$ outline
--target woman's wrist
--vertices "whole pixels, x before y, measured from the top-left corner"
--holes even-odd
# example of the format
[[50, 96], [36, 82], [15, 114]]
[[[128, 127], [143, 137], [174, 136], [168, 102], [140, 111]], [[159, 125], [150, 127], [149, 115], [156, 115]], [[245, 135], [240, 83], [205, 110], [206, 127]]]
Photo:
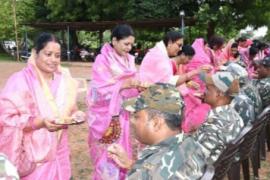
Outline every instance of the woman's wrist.
[[127, 81], [125, 81], [122, 83], [121, 90], [123, 90], [128, 88], [128, 84]]
[[35, 123], [35, 121], [36, 117], [32, 116], [29, 118], [29, 123], [32, 129], [33, 130], [37, 130], [38, 129]]
[[30, 123], [30, 127], [31, 125], [32, 130], [37, 130], [43, 128], [45, 126], [44, 123], [44, 119], [35, 117], [30, 117], [29, 121]]

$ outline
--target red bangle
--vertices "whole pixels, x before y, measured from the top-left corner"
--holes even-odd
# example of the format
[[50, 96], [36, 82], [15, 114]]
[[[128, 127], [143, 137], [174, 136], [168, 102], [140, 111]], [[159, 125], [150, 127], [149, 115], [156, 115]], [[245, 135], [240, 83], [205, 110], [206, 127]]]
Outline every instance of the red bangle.
[[34, 116], [30, 116], [29, 121], [30, 125], [32, 129], [33, 130], [37, 130], [38, 129], [34, 123], [35, 116], [34, 118]]

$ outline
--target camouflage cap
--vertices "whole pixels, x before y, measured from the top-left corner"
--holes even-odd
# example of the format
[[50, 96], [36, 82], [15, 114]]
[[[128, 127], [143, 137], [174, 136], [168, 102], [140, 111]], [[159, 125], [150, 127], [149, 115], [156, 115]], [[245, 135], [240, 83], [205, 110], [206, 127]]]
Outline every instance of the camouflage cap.
[[262, 65], [266, 67], [270, 67], [270, 57], [268, 56], [264, 58], [265, 59], [255, 61], [254, 60], [255, 64], [259, 65]]
[[201, 80], [203, 80], [206, 84], [210, 84], [213, 85], [222, 92], [227, 94], [228, 95], [232, 96], [238, 93], [239, 91], [239, 82], [236, 76], [234, 76], [231, 72], [225, 71], [219, 71], [212, 75], [208, 75], [204, 73], [201, 73], [200, 76]]
[[137, 98], [133, 98], [126, 100], [123, 104], [124, 109], [131, 112], [135, 112], [148, 108], [154, 109], [163, 112], [165, 112], [182, 115], [183, 113], [184, 102], [179, 92], [176, 88], [176, 87], [170, 84], [158, 83], [157, 83], [149, 87], [148, 87], [148, 88], [140, 94]]
[[234, 62], [232, 62], [228, 63], [228, 64], [224, 66], [220, 66], [220, 70], [225, 71], [231, 72], [231, 73], [239, 78], [244, 78], [248, 77], [248, 73], [246, 69], [240, 65]]

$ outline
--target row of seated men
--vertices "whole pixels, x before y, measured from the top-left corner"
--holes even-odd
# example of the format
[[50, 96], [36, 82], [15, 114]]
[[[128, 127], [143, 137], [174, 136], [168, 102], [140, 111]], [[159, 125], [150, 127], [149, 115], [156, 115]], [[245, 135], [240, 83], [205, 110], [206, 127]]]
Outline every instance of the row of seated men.
[[114, 145], [108, 149], [111, 156], [118, 165], [129, 170], [128, 179], [199, 179], [203, 174], [207, 165], [212, 164], [217, 160], [222, 152], [230, 142], [237, 138], [245, 126], [250, 126], [257, 120], [256, 118], [266, 106], [270, 104], [270, 57], [267, 57], [260, 61], [256, 64], [258, 79], [248, 80], [248, 75], [245, 69], [236, 63], [230, 63], [224, 66], [218, 71], [211, 75], [205, 74], [201, 74], [201, 78], [206, 86], [206, 91], [203, 97], [204, 102], [210, 105], [211, 109], [207, 116], [206, 121], [195, 131], [185, 135], [179, 128], [182, 121], [184, 102], [178, 91], [175, 87], [168, 84], [158, 83], [144, 91], [139, 97], [125, 101], [123, 105], [126, 110], [134, 113], [134, 117], [132, 123], [138, 140], [142, 143], [148, 145], [140, 154], [136, 161], [127, 158], [120, 146]]

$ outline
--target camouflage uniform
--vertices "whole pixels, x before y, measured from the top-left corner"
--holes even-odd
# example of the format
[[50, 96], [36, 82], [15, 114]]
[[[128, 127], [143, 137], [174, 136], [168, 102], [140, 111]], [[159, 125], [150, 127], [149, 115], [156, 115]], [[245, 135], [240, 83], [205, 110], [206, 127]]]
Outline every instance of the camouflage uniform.
[[149, 87], [139, 95], [139, 96], [135, 98], [131, 98], [123, 102], [123, 108], [128, 111], [131, 112], [135, 112], [144, 109], [149, 108], [161, 111], [162, 112], [166, 112], [178, 114], [181, 116], [183, 115], [184, 102], [178, 90], [173, 85], [162, 83], [156, 83], [156, 84]]
[[243, 56], [241, 55], [240, 54], [240, 59], [237, 61], [235, 62], [238, 64], [242, 67], [244, 68], [248, 68], [246, 67], [248, 66], [244, 60]]
[[255, 113], [253, 104], [254, 104], [252, 100], [245, 94], [243, 93], [239, 93], [239, 94], [235, 96], [231, 103], [231, 105], [238, 113], [241, 117], [244, 123], [244, 125], [246, 125], [254, 122], [255, 118]]
[[260, 97], [261, 97], [262, 103], [262, 107], [264, 108], [268, 106], [269, 104], [270, 106], [270, 77], [266, 77], [268, 78], [264, 78], [259, 80], [254, 80], [253, 82], [255, 86], [258, 89]]
[[208, 163], [214, 163], [218, 158], [228, 143], [229, 143], [237, 137], [241, 131], [242, 127], [244, 126], [242, 118], [238, 114], [231, 105], [227, 105], [223, 106], [220, 106], [210, 111], [206, 121], [193, 135], [196, 141], [200, 144], [202, 148]]
[[[255, 117], [261, 112], [262, 108], [261, 100], [259, 94], [257, 90], [248, 80], [248, 73], [245, 68], [238, 64], [238, 63], [231, 62], [226, 64], [226, 66], [221, 66], [220, 69], [221, 70], [229, 71], [233, 74], [239, 79], [239, 83], [241, 88], [239, 94], [241, 95], [236, 95], [236, 96], [232, 102], [232, 104], [240, 115], [244, 121], [245, 125], [249, 122], [250, 122], [254, 121]], [[249, 98], [250, 100], [246, 99]]]
[[[205, 166], [205, 158], [199, 144], [190, 137], [183, 138], [183, 134], [178, 134], [167, 139], [157, 144], [146, 147], [140, 154], [138, 159], [129, 172], [127, 179], [140, 180], [149, 180], [151, 179], [156, 180], [165, 179], [163, 180], [172, 179], [194, 180], [201, 177]], [[136, 98], [129, 99], [123, 103], [124, 109], [131, 112], [137, 112], [143, 109], [147, 108], [169, 113], [183, 115], [184, 102], [178, 91], [174, 86], [168, 84], [158, 83], [149, 87]], [[179, 123], [180, 125], [181, 119], [180, 118]]]
[[252, 100], [254, 108], [255, 113], [255, 117], [257, 116], [261, 113], [262, 109], [262, 101], [259, 93], [257, 89], [251, 82], [247, 82], [242, 88], [241, 86], [240, 93], [244, 93], [245, 94]]
[[193, 180], [198, 179], [202, 176], [205, 169], [205, 165], [204, 156], [199, 144], [196, 143], [193, 138], [189, 137], [183, 139], [183, 134], [179, 134], [163, 141], [157, 145], [147, 147], [142, 151], [133, 167], [128, 174], [128, 179], [133, 180], [171, 180], [175, 179], [188, 180]]

